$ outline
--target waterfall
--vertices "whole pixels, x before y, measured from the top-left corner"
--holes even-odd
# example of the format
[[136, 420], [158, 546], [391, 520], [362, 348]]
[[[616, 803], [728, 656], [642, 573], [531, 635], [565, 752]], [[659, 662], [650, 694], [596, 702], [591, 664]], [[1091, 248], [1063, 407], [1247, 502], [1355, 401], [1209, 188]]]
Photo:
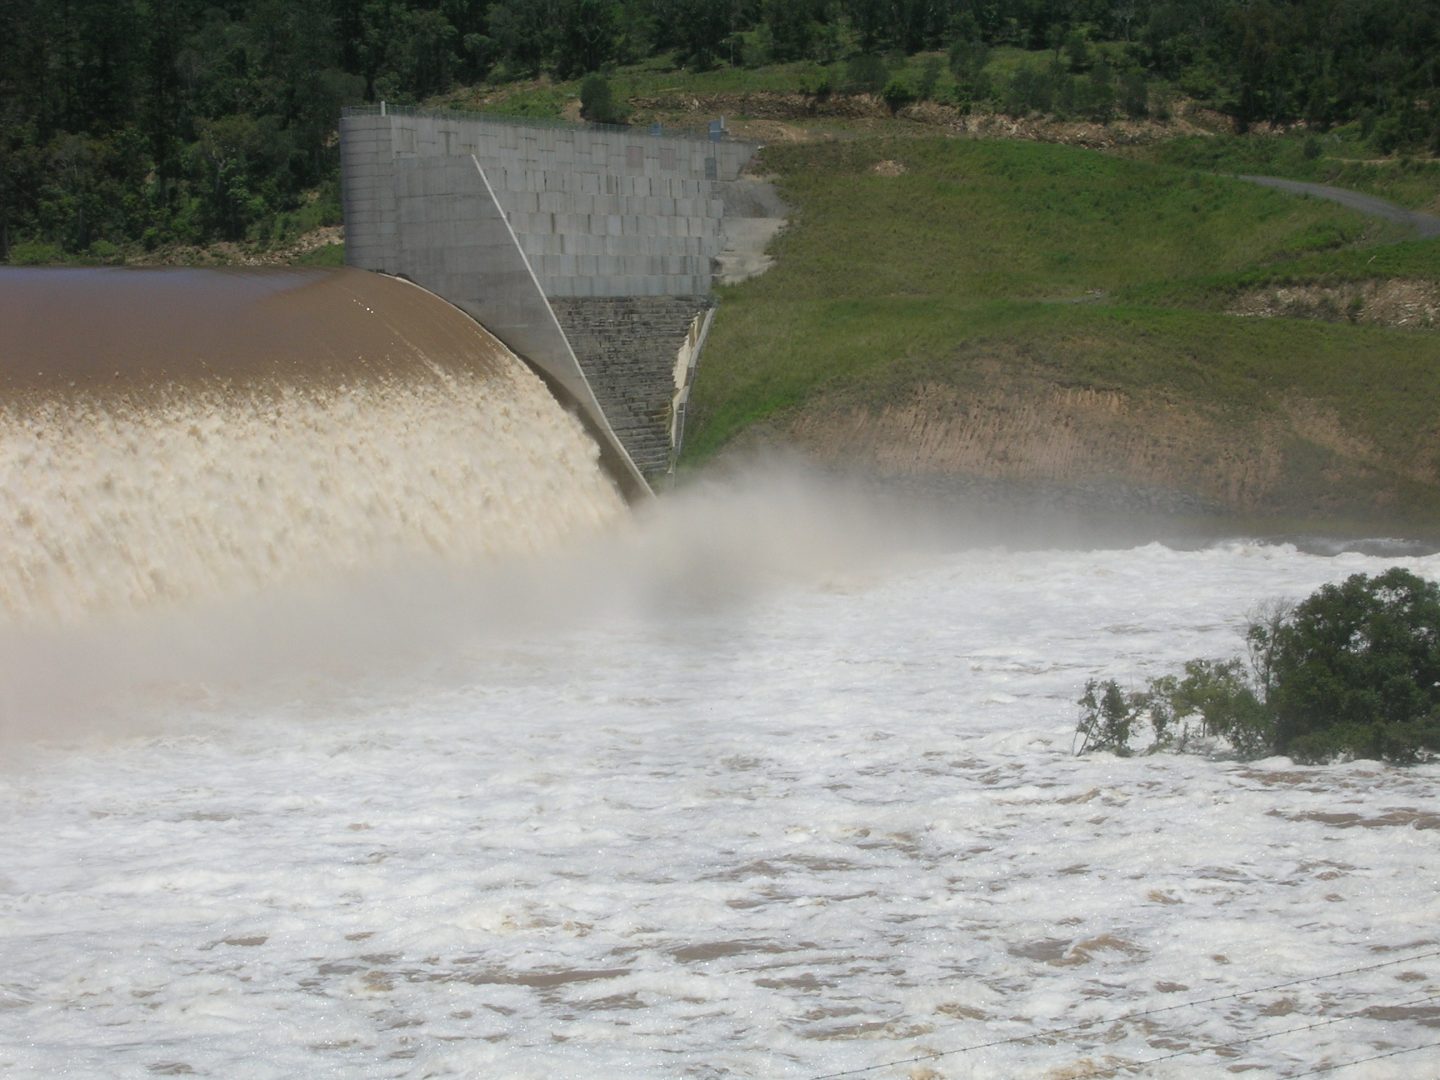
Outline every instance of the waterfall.
[[624, 504], [597, 464], [597, 450], [578, 423], [511, 352], [456, 308], [403, 281], [355, 271], [110, 270], [0, 271], [0, 619], [67, 623], [98, 612], [143, 610], [235, 595], [423, 556], [464, 563], [499, 555], [544, 552], [616, 518]]

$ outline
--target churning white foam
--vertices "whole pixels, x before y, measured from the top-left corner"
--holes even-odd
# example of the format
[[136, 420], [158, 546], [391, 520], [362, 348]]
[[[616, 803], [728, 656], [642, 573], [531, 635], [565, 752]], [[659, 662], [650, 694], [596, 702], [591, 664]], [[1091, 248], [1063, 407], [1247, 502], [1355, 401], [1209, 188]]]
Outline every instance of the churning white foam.
[[414, 361], [346, 385], [307, 382], [183, 383], [99, 395], [48, 393], [0, 404], [0, 616], [0, 738], [63, 730], [127, 730], [159, 701], [255, 692], [284, 693], [321, 673], [343, 678], [384, 668], [398, 651], [410, 657], [445, 646], [482, 600], [466, 575], [488, 579], [507, 560], [543, 559], [582, 537], [594, 539], [625, 517], [623, 500], [599, 467], [597, 446], [532, 373], [494, 342], [492, 355], [467, 356], [468, 367]]
[[623, 503], [597, 466], [597, 450], [575, 419], [561, 409], [537, 379], [513, 360], [508, 367], [472, 372], [432, 368], [339, 388], [296, 385], [233, 390], [173, 386], [154, 393], [13, 403], [0, 410], [0, 519], [12, 524], [0, 533], [0, 617], [70, 621], [88, 615], [248, 594], [265, 586], [430, 555], [461, 563], [498, 555], [541, 553], [619, 516]]
[[[17, 1077], [148, 1075], [438, 1077], [984, 1077], [1301, 1075], [1358, 1061], [1345, 1075], [1390, 1080], [1435, 1072], [1436, 900], [1440, 765], [1311, 767], [1177, 755], [1072, 757], [1075, 699], [1088, 677], [1135, 681], [1241, 648], [1245, 610], [1395, 560], [1235, 542], [1182, 552], [1159, 545], [1084, 551], [969, 547], [886, 563], [913, 529], [782, 476], [740, 491], [712, 487], [663, 502], [599, 542], [500, 576], [384, 574], [385, 582], [312, 607], [313, 638], [380, 621], [395, 636], [490, 632], [442, 672], [432, 659], [393, 682], [256, 704], [222, 695], [167, 706], [168, 722], [145, 737], [31, 747], [0, 771], [0, 1072]], [[234, 618], [193, 625], [235, 650]], [[1425, 577], [1440, 576], [1440, 556], [1404, 560]], [[379, 601], [403, 583], [411, 616]]]

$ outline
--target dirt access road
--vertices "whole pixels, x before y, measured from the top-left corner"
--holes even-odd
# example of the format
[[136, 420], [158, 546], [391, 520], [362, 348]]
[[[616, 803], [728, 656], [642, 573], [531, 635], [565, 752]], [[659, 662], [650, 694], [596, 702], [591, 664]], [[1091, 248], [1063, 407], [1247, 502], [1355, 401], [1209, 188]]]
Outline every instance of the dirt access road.
[[1440, 236], [1440, 217], [1417, 211], [1413, 211], [1373, 196], [1334, 186], [1255, 175], [1240, 175], [1239, 179], [1294, 194], [1305, 195], [1336, 202], [1361, 213], [1410, 227], [1419, 239]]

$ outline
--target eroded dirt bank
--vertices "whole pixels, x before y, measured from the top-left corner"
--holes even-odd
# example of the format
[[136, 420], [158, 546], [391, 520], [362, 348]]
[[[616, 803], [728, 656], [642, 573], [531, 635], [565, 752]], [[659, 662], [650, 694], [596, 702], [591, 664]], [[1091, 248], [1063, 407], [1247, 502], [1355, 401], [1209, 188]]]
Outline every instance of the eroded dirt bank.
[[1056, 119], [1038, 116], [1020, 117], [929, 101], [918, 102], [893, 112], [878, 94], [807, 94], [796, 92], [756, 91], [630, 98], [628, 103], [644, 119], [660, 119], [685, 126], [699, 124], [702, 119], [723, 115], [733, 136], [764, 142], [801, 142], [840, 137], [832, 122], [842, 121], [847, 134], [893, 133], [907, 125], [935, 133], [1062, 143], [1099, 149], [1146, 144], [1179, 135], [1211, 133], [1233, 127], [1225, 116], [1189, 103], [1178, 103], [1174, 114], [1165, 118], [1115, 118], [1107, 122]]
[[1227, 310], [1231, 314], [1253, 317], [1277, 317], [1310, 318], [1333, 322], [1346, 321], [1415, 329], [1440, 329], [1440, 284], [1423, 280], [1378, 279], [1358, 282], [1266, 286], [1241, 293]]
[[748, 449], [760, 444], [787, 446], [822, 466], [884, 478], [905, 486], [967, 488], [1005, 497], [1167, 514], [1232, 515], [1299, 522], [1327, 520], [1401, 527], [1413, 535], [1440, 533], [1440, 523], [1415, 514], [1416, 493], [1440, 485], [1440, 439], [1433, 434], [1407, 461], [1398, 464], [1349, 431], [1333, 411], [1299, 398], [1247, 417], [1216, 413], [1175, 398], [1060, 386], [1036, 378], [1013, 379], [978, 389], [921, 381], [877, 403], [824, 395], [783, 420], [739, 440]]

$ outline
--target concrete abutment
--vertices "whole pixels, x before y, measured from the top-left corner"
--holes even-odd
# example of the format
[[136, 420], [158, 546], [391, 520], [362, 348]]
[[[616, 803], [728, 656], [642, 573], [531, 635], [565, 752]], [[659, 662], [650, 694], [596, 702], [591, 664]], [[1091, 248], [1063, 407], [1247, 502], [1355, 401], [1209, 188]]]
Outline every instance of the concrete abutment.
[[747, 142], [616, 129], [518, 123], [498, 118], [379, 109], [348, 109], [340, 124], [347, 264], [410, 279], [469, 313], [539, 372], [563, 400], [579, 410], [600, 443], [607, 467], [632, 497], [673, 466], [677, 414], [710, 307], [712, 278], [726, 247], [727, 186], [737, 185], [756, 148]]

